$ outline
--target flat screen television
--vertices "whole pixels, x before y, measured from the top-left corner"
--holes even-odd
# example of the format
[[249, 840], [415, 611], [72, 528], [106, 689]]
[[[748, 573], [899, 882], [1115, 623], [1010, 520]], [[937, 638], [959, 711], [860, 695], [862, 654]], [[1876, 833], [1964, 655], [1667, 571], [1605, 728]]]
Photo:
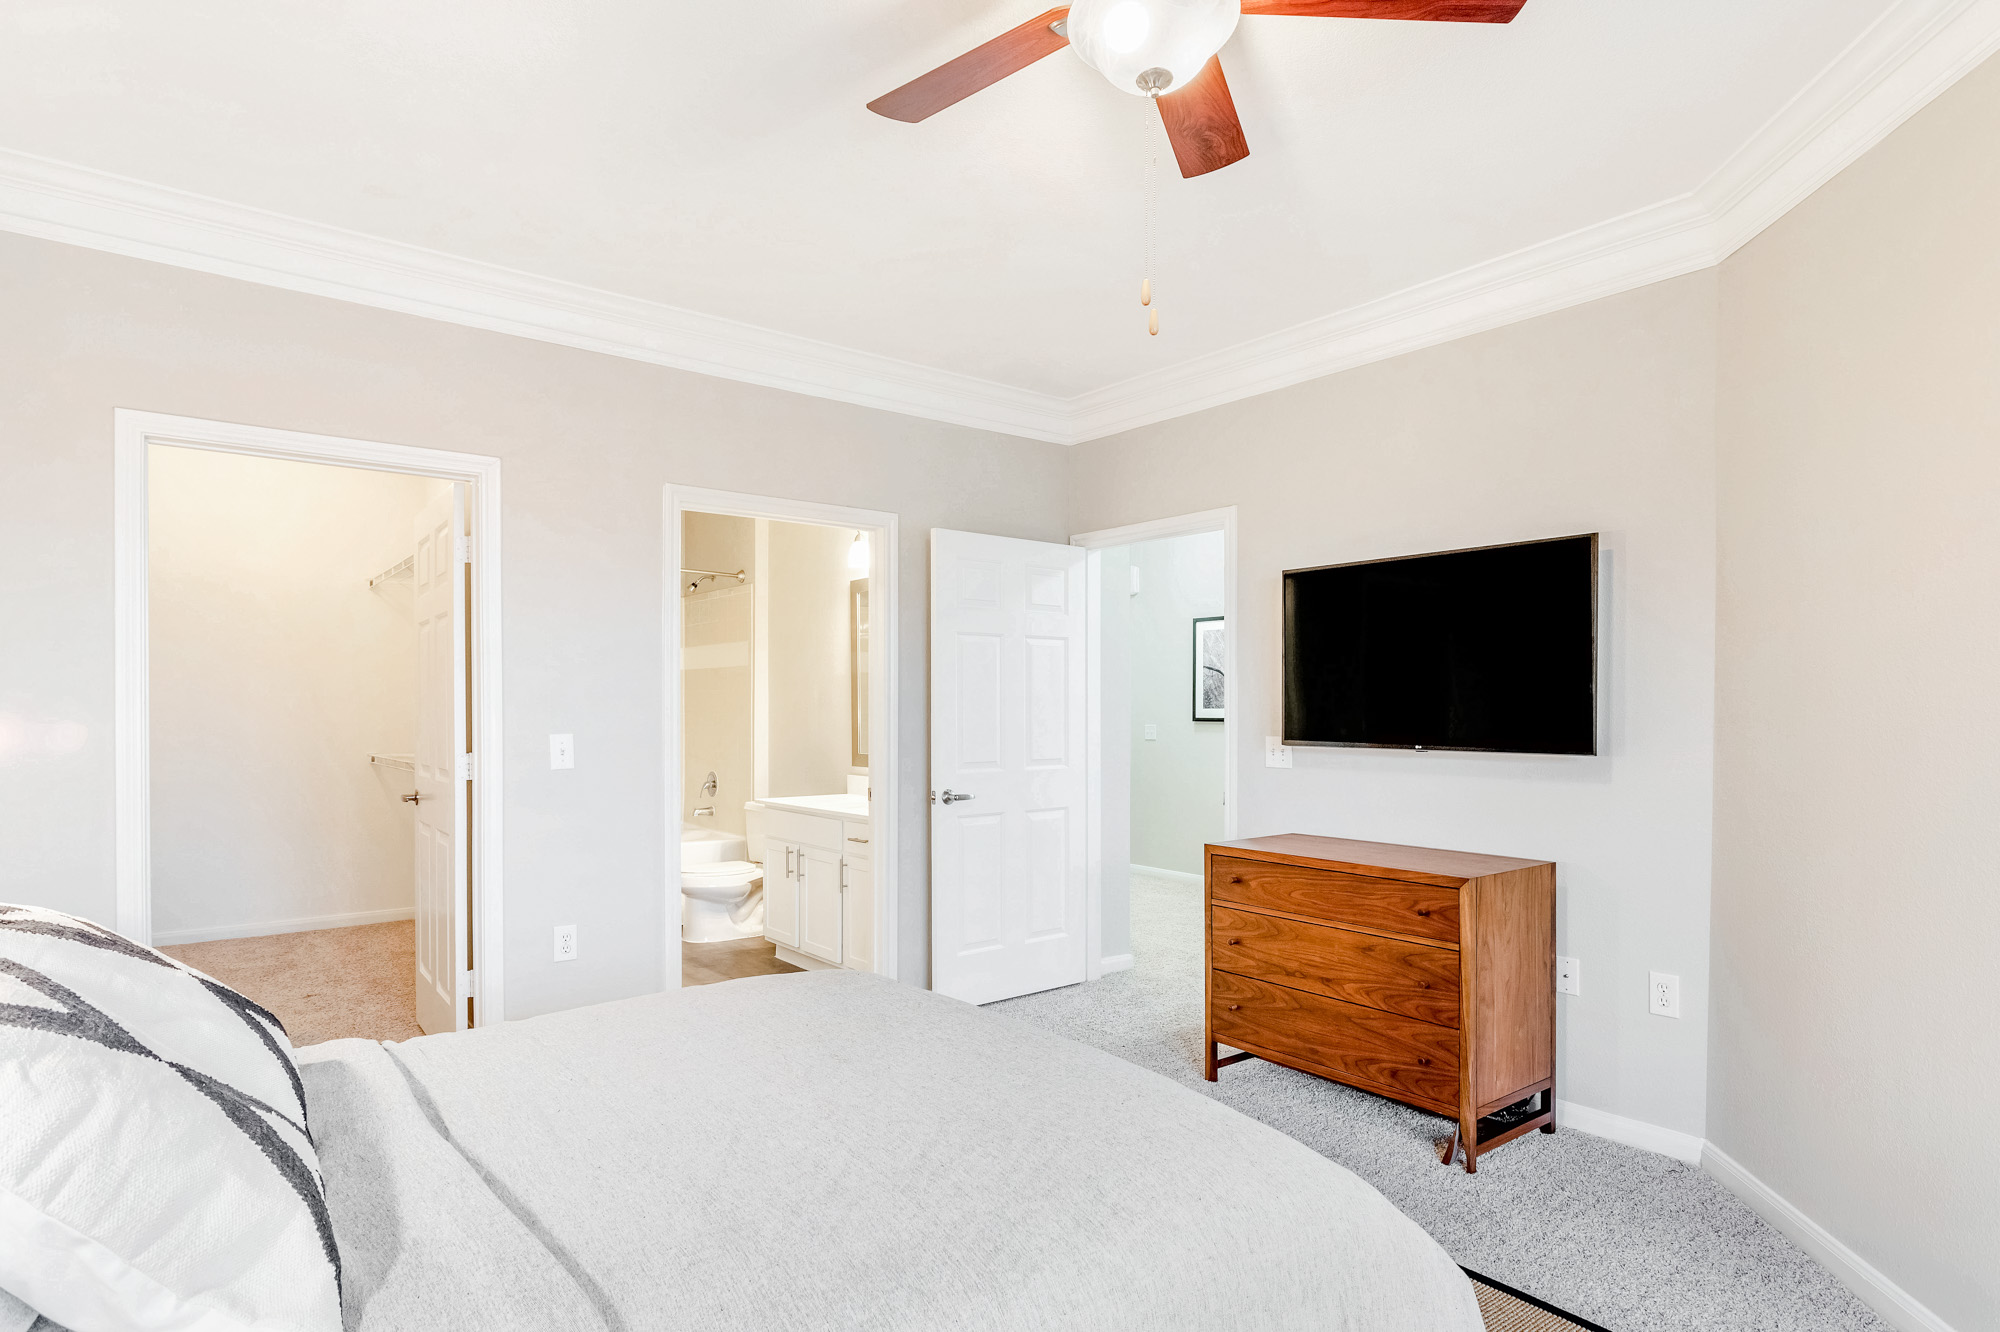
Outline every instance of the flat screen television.
[[1382, 747], [1576, 755], [1596, 753], [1596, 533], [1562, 538], [1288, 571], [1284, 575], [1284, 743], [1288, 745]]

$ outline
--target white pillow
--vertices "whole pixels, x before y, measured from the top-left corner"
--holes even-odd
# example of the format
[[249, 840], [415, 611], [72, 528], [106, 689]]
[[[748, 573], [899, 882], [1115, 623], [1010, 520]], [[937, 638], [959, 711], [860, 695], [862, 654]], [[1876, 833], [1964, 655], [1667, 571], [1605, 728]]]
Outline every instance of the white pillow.
[[0, 1286], [56, 1324], [89, 1332], [278, 1332], [339, 1332], [338, 1258], [300, 1081], [281, 1023], [255, 1004], [193, 969], [85, 920], [37, 908], [0, 905], [0, 1184]]

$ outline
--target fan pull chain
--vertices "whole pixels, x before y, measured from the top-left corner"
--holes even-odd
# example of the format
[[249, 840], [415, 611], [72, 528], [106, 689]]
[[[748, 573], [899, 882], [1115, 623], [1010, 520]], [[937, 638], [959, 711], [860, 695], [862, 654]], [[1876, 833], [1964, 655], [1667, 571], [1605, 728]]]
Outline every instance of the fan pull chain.
[[1154, 270], [1156, 254], [1158, 179], [1158, 154], [1155, 148], [1148, 153], [1145, 174], [1145, 203], [1143, 249], [1143, 270], [1141, 288], [1141, 305], [1149, 308], [1148, 329], [1150, 336], [1157, 336], [1159, 331], [1159, 311], [1153, 303], [1152, 274]]

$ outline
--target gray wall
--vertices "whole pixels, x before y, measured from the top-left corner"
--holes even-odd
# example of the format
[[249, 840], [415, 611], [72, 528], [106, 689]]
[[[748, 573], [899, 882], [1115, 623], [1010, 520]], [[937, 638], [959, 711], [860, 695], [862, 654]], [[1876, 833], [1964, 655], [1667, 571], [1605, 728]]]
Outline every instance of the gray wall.
[[[896, 854], [903, 878], [900, 974], [916, 984], [928, 978], [926, 751], [926, 530], [937, 525], [1049, 540], [1066, 539], [1066, 450], [3, 234], [0, 241], [0, 564], [1, 712], [21, 735], [0, 770], [0, 897], [113, 918], [112, 410], [118, 406], [499, 456], [504, 460], [508, 1017], [652, 990], [660, 982], [664, 933], [665, 758], [662, 748], [662, 487], [669, 482], [896, 511], [902, 519], [901, 760], [908, 775]], [[546, 736], [575, 733], [576, 769], [550, 772]], [[550, 929], [577, 923], [581, 957], [552, 964]]]
[[[1125, 595], [1129, 607], [1131, 860], [1134, 864], [1188, 873], [1202, 871], [1204, 844], [1222, 840], [1224, 829], [1224, 727], [1220, 721], [1195, 721], [1192, 716], [1192, 620], [1223, 613], [1223, 536], [1219, 531], [1138, 543], [1129, 548], [1130, 565], [1139, 571], [1141, 591]], [[1147, 724], [1156, 727], [1156, 739], [1144, 738]]]
[[[1560, 950], [1583, 959], [1583, 994], [1561, 1001], [1562, 1096], [1582, 1104], [1696, 1135], [1703, 1131], [1713, 722], [1715, 275], [1710, 271], [1076, 448], [1073, 526], [1088, 531], [1234, 504], [1239, 510], [1237, 649], [1241, 835], [1308, 832], [1553, 859], [1559, 863]], [[1298, 749], [1291, 771], [1263, 766], [1261, 737], [1279, 732], [1279, 574], [1285, 568], [1597, 530], [1604, 534], [1603, 715], [1599, 758], [1547, 758]], [[1649, 969], [1682, 976], [1683, 1019], [1654, 1018], [1646, 1011]]]
[[1988, 62], [1726, 263], [1721, 271], [1720, 551], [1717, 792], [1709, 1135], [1715, 1144], [1962, 1332], [2000, 1328], [2000, 1138], [1985, 1121], [2000, 1097], [2000, 876], [2000, 469], [2000, 64]]

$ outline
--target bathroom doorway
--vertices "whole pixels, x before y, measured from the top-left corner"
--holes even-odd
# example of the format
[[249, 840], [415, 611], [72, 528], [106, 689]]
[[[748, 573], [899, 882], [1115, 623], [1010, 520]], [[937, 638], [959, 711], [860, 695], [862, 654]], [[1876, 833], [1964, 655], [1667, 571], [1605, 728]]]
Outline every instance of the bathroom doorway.
[[790, 971], [837, 968], [895, 975], [896, 903], [894, 859], [875, 850], [893, 844], [895, 515], [669, 487], [666, 505], [668, 590], [665, 631], [669, 777], [666, 988]]

